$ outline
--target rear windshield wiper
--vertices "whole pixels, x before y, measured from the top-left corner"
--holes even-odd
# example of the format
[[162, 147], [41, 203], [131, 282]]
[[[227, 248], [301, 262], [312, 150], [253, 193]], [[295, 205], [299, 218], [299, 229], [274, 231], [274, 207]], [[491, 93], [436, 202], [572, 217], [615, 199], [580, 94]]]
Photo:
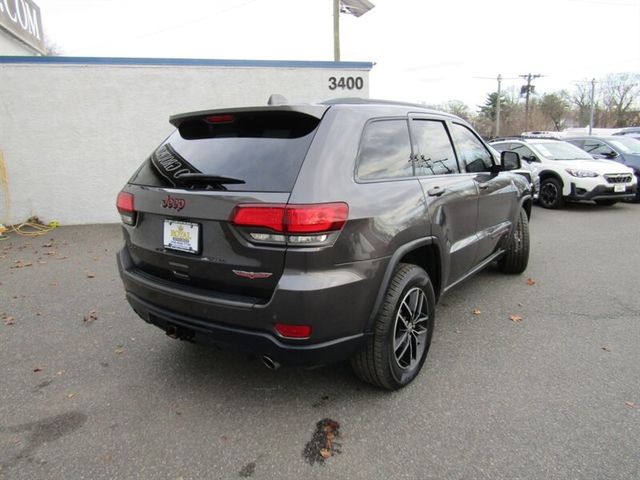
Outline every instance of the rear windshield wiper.
[[175, 181], [179, 184], [208, 184], [212, 185], [235, 184], [245, 184], [245, 181], [237, 178], [222, 176], [199, 173], [186, 173], [175, 177]]

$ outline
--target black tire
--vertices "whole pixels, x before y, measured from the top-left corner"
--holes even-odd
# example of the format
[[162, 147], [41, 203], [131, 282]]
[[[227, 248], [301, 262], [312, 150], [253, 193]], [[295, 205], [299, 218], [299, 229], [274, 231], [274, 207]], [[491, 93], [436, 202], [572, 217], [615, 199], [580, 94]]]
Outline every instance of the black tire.
[[[388, 390], [397, 390], [409, 384], [418, 374], [427, 356], [433, 333], [435, 318], [435, 295], [431, 281], [427, 273], [421, 268], [412, 264], [399, 264], [396, 268], [376, 317], [373, 332], [361, 350], [352, 357], [351, 362], [352, 369], [359, 378], [366, 382]], [[415, 297], [417, 315], [411, 314], [411, 305]]]
[[528, 264], [530, 245], [528, 219], [527, 215], [524, 209], [520, 209], [517, 222], [508, 241], [505, 254], [498, 260], [498, 267], [502, 272], [512, 274], [519, 274], [525, 271]]
[[541, 182], [539, 195], [538, 196], [538, 202], [540, 206], [550, 209], [558, 209], [564, 207], [564, 200], [562, 194], [562, 185], [558, 179], [550, 177], [545, 179]]
[[616, 204], [617, 202], [618, 204], [618, 200], [609, 200], [603, 199], [601, 200], [595, 200], [595, 202], [597, 205], [604, 206], [611, 206]]

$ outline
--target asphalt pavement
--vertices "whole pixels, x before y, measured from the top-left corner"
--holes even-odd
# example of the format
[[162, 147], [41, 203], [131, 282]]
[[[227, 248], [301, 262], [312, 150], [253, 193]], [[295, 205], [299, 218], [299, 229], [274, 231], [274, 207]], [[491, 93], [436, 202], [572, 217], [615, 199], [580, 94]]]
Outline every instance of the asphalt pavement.
[[[114, 258], [121, 241], [119, 225], [63, 227], [35, 239], [14, 236], [0, 244], [0, 479], [314, 479], [640, 479], [640, 204], [619, 204], [610, 208], [576, 204], [558, 212], [534, 208], [531, 224], [532, 251], [528, 270], [521, 276], [505, 276], [489, 268], [441, 299], [437, 309], [436, 330], [426, 366], [412, 385], [392, 394], [363, 384], [343, 365], [310, 370], [286, 368], [270, 372], [258, 360], [173, 340], [138, 318], [125, 301]], [[332, 425], [333, 450], [326, 459], [316, 454], [317, 424]]]

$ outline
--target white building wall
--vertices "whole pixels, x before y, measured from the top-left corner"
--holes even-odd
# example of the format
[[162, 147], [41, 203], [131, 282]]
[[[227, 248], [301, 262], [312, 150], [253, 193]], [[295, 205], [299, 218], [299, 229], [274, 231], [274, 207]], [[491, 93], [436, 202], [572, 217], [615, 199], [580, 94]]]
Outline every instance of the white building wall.
[[[7, 173], [7, 185], [0, 184], [0, 223], [19, 223], [34, 215], [47, 222], [53, 220], [66, 224], [115, 222], [119, 220], [114, 205], [117, 193], [139, 165], [172, 130], [167, 117], [180, 112], [232, 106], [265, 105], [271, 93], [280, 93], [292, 102], [307, 102], [342, 96], [368, 96], [370, 64], [359, 64], [354, 68], [341, 68], [339, 64], [315, 68], [257, 67], [103, 65], [91, 64], [6, 64], [0, 57], [0, 158]], [[364, 89], [357, 91], [329, 90], [329, 80], [331, 76], [364, 78]]]

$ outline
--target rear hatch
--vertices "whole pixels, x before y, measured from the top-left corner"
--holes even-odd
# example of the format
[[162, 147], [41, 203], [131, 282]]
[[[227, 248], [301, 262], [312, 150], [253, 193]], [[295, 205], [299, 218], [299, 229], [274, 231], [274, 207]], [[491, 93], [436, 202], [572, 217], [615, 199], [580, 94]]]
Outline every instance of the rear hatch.
[[130, 224], [125, 226], [126, 246], [137, 273], [162, 281], [240, 301], [265, 304], [271, 296], [283, 271], [285, 256], [285, 245], [255, 245], [230, 222], [238, 204], [286, 204], [326, 106], [297, 108], [289, 106], [266, 108], [200, 112], [172, 117], [172, 123], [179, 128], [166, 139], [135, 173], [124, 190], [131, 197], [133, 213]]

